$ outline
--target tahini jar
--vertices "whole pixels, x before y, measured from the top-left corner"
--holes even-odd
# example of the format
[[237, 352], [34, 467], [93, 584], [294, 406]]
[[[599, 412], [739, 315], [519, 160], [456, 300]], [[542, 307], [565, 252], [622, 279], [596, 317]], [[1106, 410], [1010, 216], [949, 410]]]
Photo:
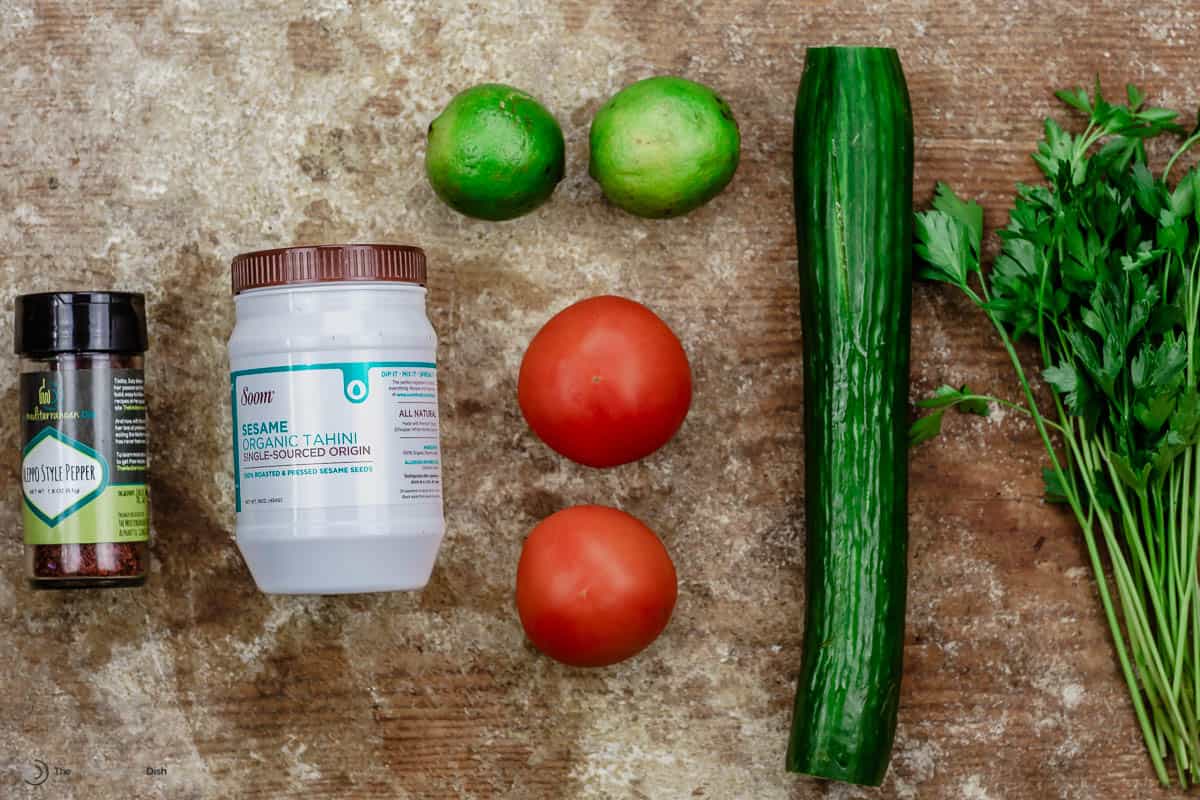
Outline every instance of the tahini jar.
[[426, 258], [421, 248], [397, 245], [352, 244], [278, 249], [241, 254], [231, 262], [237, 321], [229, 342], [237, 543], [262, 592], [326, 594], [420, 589], [428, 581], [444, 531], [436, 370], [436, 335], [425, 313]]

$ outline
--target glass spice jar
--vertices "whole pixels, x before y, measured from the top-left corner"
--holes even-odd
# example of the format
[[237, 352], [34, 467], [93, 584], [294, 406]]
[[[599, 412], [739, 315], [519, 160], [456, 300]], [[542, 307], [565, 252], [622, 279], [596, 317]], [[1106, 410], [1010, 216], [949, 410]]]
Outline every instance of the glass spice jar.
[[143, 584], [148, 563], [147, 420], [142, 356], [148, 345], [143, 295], [119, 292], [58, 292], [18, 296], [15, 305], [15, 350], [21, 357], [19, 394], [21, 409], [23, 522], [29, 580], [34, 588], [91, 588]]

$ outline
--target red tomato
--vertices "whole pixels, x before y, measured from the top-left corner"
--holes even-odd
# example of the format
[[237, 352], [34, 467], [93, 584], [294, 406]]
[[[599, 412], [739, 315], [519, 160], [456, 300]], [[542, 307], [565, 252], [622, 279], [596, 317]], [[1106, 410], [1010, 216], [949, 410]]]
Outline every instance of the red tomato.
[[528, 423], [537, 436], [555, 451], [583, 465], [608, 468], [640, 459], [660, 448], [674, 436], [687, 414], [693, 389], [688, 359], [678, 339], [660, 318], [642, 304], [617, 296], [601, 296], [580, 301], [557, 314], [535, 335], [525, 354], [519, 374], [518, 401]]
[[535, 527], [525, 542], [517, 570], [516, 603], [527, 636], [537, 648], [554, 659], [573, 666], [607, 666], [636, 655], [656, 639], [668, 623], [677, 598], [677, 580], [674, 565], [659, 538], [638, 519], [614, 508], [585, 504], [554, 513]]

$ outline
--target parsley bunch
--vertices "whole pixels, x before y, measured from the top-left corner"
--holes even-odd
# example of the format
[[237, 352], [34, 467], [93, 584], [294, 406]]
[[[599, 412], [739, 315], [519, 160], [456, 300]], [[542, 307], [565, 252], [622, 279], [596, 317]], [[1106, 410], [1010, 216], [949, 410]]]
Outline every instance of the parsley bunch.
[[[1200, 125], [1155, 175], [1147, 159], [1146, 140], [1184, 132], [1174, 111], [1147, 106], [1136, 87], [1128, 87], [1126, 104], [1105, 101], [1098, 85], [1092, 95], [1080, 89], [1057, 93], [1060, 100], [1089, 117], [1083, 133], [1070, 134], [1050, 119], [1034, 157], [1046, 182], [1018, 187], [1008, 226], [999, 233], [1002, 248], [986, 276], [981, 269], [983, 216], [981, 208], [940, 183], [931, 210], [916, 215], [916, 250], [924, 277], [958, 287], [992, 322], [1015, 368], [1024, 401], [1016, 406], [1031, 416], [1048, 454], [1047, 499], [1068, 504], [1081, 528], [1119, 660], [1156, 774], [1167, 785], [1169, 760], [1181, 785], [1200, 782], [1200, 441], [1200, 174], [1195, 168], [1171, 184], [1170, 174], [1184, 152], [1200, 139]], [[918, 405], [935, 411], [913, 424], [913, 443], [937, 435], [948, 407], [986, 415], [990, 398], [946, 385]], [[1036, 341], [1041, 376], [1051, 389], [1053, 412], [1041, 410], [1013, 341], [1026, 337]]]

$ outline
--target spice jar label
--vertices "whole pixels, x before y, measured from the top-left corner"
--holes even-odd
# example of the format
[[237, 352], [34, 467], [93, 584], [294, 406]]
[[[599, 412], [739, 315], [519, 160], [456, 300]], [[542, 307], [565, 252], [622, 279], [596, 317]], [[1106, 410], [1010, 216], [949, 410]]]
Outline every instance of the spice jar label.
[[231, 374], [237, 511], [256, 509], [328, 508], [351, 505], [441, 504], [441, 464], [435, 364], [423, 362], [350, 362], [280, 366], [238, 371]]
[[30, 544], [75, 544], [142, 541], [148, 538], [146, 411], [142, 370], [130, 369], [89, 369], [69, 372], [50, 371], [23, 373], [20, 384], [23, 441], [22, 478], [25, 543]]

